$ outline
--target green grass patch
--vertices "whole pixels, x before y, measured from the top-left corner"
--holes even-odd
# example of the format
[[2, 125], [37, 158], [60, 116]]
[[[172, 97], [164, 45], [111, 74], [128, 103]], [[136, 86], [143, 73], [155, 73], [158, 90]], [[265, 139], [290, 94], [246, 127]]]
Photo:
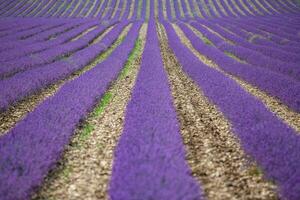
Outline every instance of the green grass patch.
[[65, 9], [66, 10], [70, 8], [72, 3], [68, 3]]
[[94, 129], [94, 126], [88, 123], [84, 124], [84, 125], [81, 131], [79, 138], [80, 140], [84, 140], [89, 137], [91, 133]]
[[263, 174], [263, 173], [261, 169], [255, 166], [253, 166], [248, 169], [248, 174], [251, 176], [259, 176]]
[[[125, 65], [119, 75], [118, 79], [122, 79], [125, 78], [131, 69], [132, 65], [142, 50], [142, 39], [138, 38], [135, 43], [135, 45], [133, 49], [130, 53], [128, 57], [128, 59]], [[99, 117], [103, 113], [105, 109], [112, 100], [114, 96], [111, 91], [107, 91], [103, 96], [100, 101], [94, 109], [90, 115], [93, 118]], [[87, 139], [91, 134], [95, 127], [94, 125], [88, 122], [86, 122], [83, 126], [79, 134], [79, 141], [83, 141]], [[77, 147], [83, 146], [78, 143], [74, 145], [78, 146]], [[106, 57], [102, 56], [103, 59], [110, 55], [106, 53]], [[124, 39], [120, 38], [120, 42]]]
[[68, 179], [72, 171], [72, 168], [71, 168], [67, 166], [63, 168], [62, 173], [63, 177], [67, 179]]
[[212, 40], [211, 42], [207, 37], [203, 36], [201, 38], [205, 44], [213, 46]]
[[[108, 104], [110, 103], [113, 96], [111, 92], [106, 92], [102, 98], [101, 98], [100, 102], [94, 109], [90, 115], [92, 117], [97, 117], [101, 115], [105, 109]], [[116, 47], [120, 45], [125, 38], [127, 36], [120, 36], [113, 44], [113, 45], [108, 48], [107, 51], [104, 52], [99, 55], [90, 65], [90, 66], [94, 66], [99, 63], [106, 59], [114, 50]], [[88, 122], [87, 122], [83, 124], [83, 126], [80, 131], [79, 136], [79, 141], [83, 141], [87, 139], [95, 128], [94, 125]], [[80, 142], [78, 143], [76, 143], [75, 146], [80, 147], [81, 147]], [[66, 57], [62, 59], [64, 59], [67, 61], [69, 61], [69, 57]]]
[[188, 27], [195, 33], [197, 37], [201, 39], [206, 45], [209, 45], [214, 46], [213, 42], [207, 38], [207, 37], [203, 35], [204, 34], [193, 27], [191, 26]]
[[236, 60], [241, 63], [246, 63], [246, 62], [235, 55], [227, 51], [223, 52], [228, 56]]
[[102, 98], [100, 102], [96, 108], [94, 110], [92, 114], [93, 118], [94, 117], [100, 116], [103, 112], [105, 108], [110, 102], [111, 101], [113, 96], [111, 92], [106, 92]]
[[142, 50], [142, 40], [139, 38], [138, 38], [135, 44], [134, 48], [131, 52], [128, 58], [128, 60], [121, 72], [119, 78], [121, 78], [121, 79], [125, 77], [128, 73], [132, 64], [137, 57], [139, 55]]

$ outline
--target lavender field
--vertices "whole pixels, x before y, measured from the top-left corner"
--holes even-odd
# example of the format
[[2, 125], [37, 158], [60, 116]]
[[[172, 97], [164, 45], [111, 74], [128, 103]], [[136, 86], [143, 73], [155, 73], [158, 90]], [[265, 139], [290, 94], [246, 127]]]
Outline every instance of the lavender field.
[[300, 1], [296, 0], [29, 0], [0, 0], [0, 200], [88, 200], [101, 199], [124, 200], [206, 200], [300, 200]]

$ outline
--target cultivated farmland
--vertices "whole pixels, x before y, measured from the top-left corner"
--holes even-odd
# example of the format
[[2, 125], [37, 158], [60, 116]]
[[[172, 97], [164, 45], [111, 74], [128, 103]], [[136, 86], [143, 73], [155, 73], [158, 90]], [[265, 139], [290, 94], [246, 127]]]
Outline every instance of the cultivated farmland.
[[300, 200], [300, 1], [296, 0], [29, 0], [0, 0], [0, 200], [78, 200], [82, 199], [143, 200], [195, 199], [204, 200]]

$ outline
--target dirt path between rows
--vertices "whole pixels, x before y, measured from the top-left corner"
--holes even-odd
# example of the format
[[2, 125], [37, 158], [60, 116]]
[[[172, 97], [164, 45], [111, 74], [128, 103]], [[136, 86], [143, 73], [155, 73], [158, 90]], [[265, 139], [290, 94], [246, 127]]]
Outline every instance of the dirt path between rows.
[[277, 199], [275, 191], [276, 187], [271, 183], [265, 180], [262, 173], [259, 169], [244, 153], [239, 144], [238, 140], [230, 129], [230, 124], [214, 105], [211, 104], [201, 91], [183, 72], [175, 56], [167, 46], [167, 39], [162, 28], [160, 34], [161, 47], [162, 51], [165, 68], [168, 73], [176, 109], [181, 126], [181, 130], [184, 142], [186, 146], [188, 162], [192, 170], [193, 175], [200, 181], [208, 199], [218, 200], [249, 199], [267, 199], [265, 200]]
[[[41, 189], [34, 195], [33, 199], [43, 199], [47, 200], [66, 199], [70, 200], [85, 199], [91, 200], [94, 199], [107, 199], [108, 184], [111, 174], [114, 150], [117, 144], [119, 137], [122, 132], [127, 102], [129, 101], [131, 94], [140, 65], [141, 59], [141, 53], [129, 67], [128, 73], [125, 77], [117, 79], [107, 92], [111, 94], [112, 98], [102, 114], [98, 117], [89, 117], [86, 121], [94, 127], [89, 136], [82, 141], [82, 128], [77, 129], [74, 137], [64, 153], [63, 157], [58, 166], [47, 178]], [[142, 42], [142, 50], [145, 42], [146, 32], [146, 25], [143, 25], [140, 32], [140, 38]]]

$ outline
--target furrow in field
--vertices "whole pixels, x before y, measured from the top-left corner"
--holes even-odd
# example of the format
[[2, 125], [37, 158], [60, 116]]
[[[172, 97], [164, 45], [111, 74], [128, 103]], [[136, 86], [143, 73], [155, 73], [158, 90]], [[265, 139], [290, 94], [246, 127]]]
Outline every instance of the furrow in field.
[[144, 47], [147, 26], [145, 23], [141, 29], [138, 40], [136, 41], [134, 49], [131, 53], [126, 64], [123, 69], [118, 78], [107, 91], [102, 99], [82, 125], [76, 129], [75, 134], [65, 152], [63, 157], [58, 166], [46, 179], [46, 181], [33, 199], [57, 199], [61, 198], [66, 199], [71, 199], [79, 197], [83, 197], [91, 199], [107, 199], [108, 183], [112, 168], [113, 152], [123, 128], [126, 106], [130, 98], [133, 87], [139, 70], [141, 57]]
[[[112, 28], [112, 26], [101, 26], [99, 27], [95, 26], [89, 29], [84, 32], [82, 32], [74, 37], [65, 38], [63, 42], [56, 44], [51, 43], [47, 46], [50, 48], [39, 51], [36, 53], [31, 53], [30, 56], [26, 56], [22, 58], [14, 60], [10, 62], [4, 62], [1, 64], [5, 67], [0, 68], [0, 80], [7, 79], [13, 76], [18, 73], [38, 67], [43, 67], [60, 60], [64, 59], [65, 57], [69, 57], [73, 54], [97, 42], [100, 38], [108, 33]], [[91, 29], [95, 29], [92, 32]], [[70, 39], [67, 43], [66, 41]]]
[[296, 63], [300, 62], [300, 58], [297, 54], [289, 52], [287, 52], [283, 50], [274, 48], [275, 47], [269, 47], [257, 45], [250, 43], [246, 40], [239, 36], [226, 31], [215, 24], [211, 22], [207, 21], [202, 21], [201, 23], [203, 24], [211, 30], [212, 30], [228, 40], [230, 40], [236, 44], [259, 52], [271, 58], [280, 60], [284, 62], [292, 63]]
[[[117, 28], [105, 37], [101, 41], [73, 54], [70, 56], [56, 62], [47, 65], [40, 68], [35, 68], [16, 75], [8, 79], [0, 81], [0, 84], [3, 89], [1, 94], [0, 103], [1, 110], [5, 110], [11, 105], [31, 94], [36, 92], [44, 87], [68, 76], [87, 65], [94, 59], [102, 52], [108, 48], [117, 38], [121, 31], [121, 30]], [[124, 24], [128, 24], [128, 22], [124, 22], [119, 25], [119, 27], [123, 27]]]
[[114, 7], [113, 8], [112, 13], [110, 17], [110, 20], [119, 19], [120, 14], [122, 9], [122, 5], [120, 1], [121, 0], [115, 0], [115, 2], [116, 2]]
[[166, 0], [155, 0], [157, 1], [158, 9], [158, 18], [159, 22], [161, 20], [167, 20], [167, 11], [166, 4]]
[[26, 14], [29, 14], [32, 10], [34, 7], [38, 7], [41, 2], [42, 1], [37, 1], [33, 2], [30, 6], [26, 7], [28, 8], [26, 9], [22, 12], [16, 15], [18, 16], [22, 16], [23, 17], [28, 15]]
[[11, 16], [13, 17], [17, 17], [19, 13], [20, 14], [21, 14], [29, 8], [30, 8], [31, 5], [36, 3], [36, 1], [26, 1], [26, 3], [20, 8], [15, 11]]
[[47, 1], [48, 3], [40, 10], [33, 16], [36, 17], [44, 17], [44, 16], [48, 11], [48, 10], [52, 8], [52, 7], [55, 3], [57, 1], [51, 0]]
[[29, 17], [33, 15], [39, 10], [43, 8], [45, 6], [47, 1], [43, 0], [37, 2], [39, 2], [39, 3], [31, 8], [31, 9], [27, 11], [28, 12], [24, 14], [24, 16]]
[[35, 21], [30, 23], [26, 22], [23, 24], [17, 27], [15, 27], [9, 30], [2, 32], [0, 38], [1, 36], [1, 40], [6, 38], [7, 39], [17, 39], [13, 37], [16, 35], [22, 35], [25, 31], [25, 35], [27, 31], [33, 31], [43, 26], [43, 24]]
[[[135, 23], [130, 31], [124, 42], [112, 53], [110, 57], [86, 73], [64, 85], [54, 96], [48, 99], [41, 104], [23, 120], [7, 134], [0, 138], [0, 146], [1, 156], [0, 161], [1, 165], [0, 174], [0, 179], [10, 181], [0, 183], [0, 195], [2, 200], [15, 199], [28, 199], [36, 187], [41, 184], [44, 177], [55, 165], [63, 152], [65, 145], [69, 143], [77, 124], [82, 120], [95, 104], [96, 101], [102, 97], [112, 81], [116, 78], [124, 65], [138, 35], [140, 23]], [[120, 59], [113, 59], [116, 55]], [[13, 188], [18, 187], [17, 191]], [[26, 134], [23, 133], [26, 129]]]
[[79, 0], [71, 0], [71, 3], [67, 5], [69, 6], [65, 7], [67, 8], [63, 10], [59, 15], [61, 17], [69, 17], [69, 15], [72, 11], [73, 9], [76, 5], [78, 1]]
[[256, 4], [255, 6], [251, 0], [241, 0], [246, 4], [248, 8], [251, 8], [256, 15], [264, 15], [264, 13], [259, 10], [256, 6]]
[[85, 17], [92, 17], [92, 16], [97, 8], [100, 7], [102, 6], [100, 5], [104, 2], [102, 1], [95, 1], [97, 0], [93, 1], [93, 3], [89, 9], [85, 14]]
[[[14, 127], [16, 123], [25, 117], [28, 113], [33, 111], [39, 104], [49, 97], [54, 95], [64, 84], [78, 77], [82, 74], [86, 72], [105, 60], [123, 40], [126, 35], [128, 31], [128, 27], [120, 34], [118, 38], [106, 51], [101, 54], [91, 63], [83, 68], [72, 75], [53, 84], [42, 89], [34, 94], [27, 97], [20, 101], [15, 105], [8, 108], [5, 112], [1, 112], [0, 115], [1, 122], [0, 127], [0, 135], [6, 134], [10, 129]], [[104, 37], [99, 37], [99, 42], [100, 40]]]
[[101, 17], [104, 11], [109, 0], [105, 0], [101, 3], [101, 7], [100, 5], [97, 10], [94, 14], [93, 16], [96, 17], [102, 18]]
[[[232, 33], [237, 35], [237, 34], [250, 42], [258, 45], [269, 46], [278, 49], [289, 51], [292, 53], [300, 53], [300, 45], [296, 42], [291, 41], [283, 37], [274, 35], [275, 34], [268, 33], [259, 29], [249, 26], [244, 23], [239, 23], [235, 24], [235, 23], [231, 21], [224, 20], [222, 21], [218, 21], [219, 25], [222, 27], [226, 27], [227, 30], [231, 30]], [[242, 30], [242, 34], [240, 34], [240, 30]], [[238, 33], [233, 31], [239, 31]]]
[[72, 9], [72, 10], [68, 13], [65, 14], [69, 17], [74, 17], [75, 14], [79, 11], [81, 6], [83, 2], [83, 0], [77, 0], [76, 3], [75, 3], [73, 8]]
[[135, 5], [135, 1], [138, 1], [136, 0], [130, 0], [131, 4], [130, 2], [130, 7], [128, 17], [127, 19], [129, 20], [132, 19], [133, 14], [135, 9], [134, 10]]
[[235, 2], [246, 15], [247, 16], [249, 17], [256, 14], [253, 13], [253, 10], [251, 8], [247, 7], [243, 0], [235, 0]]
[[198, 8], [198, 4], [196, 0], [189, 0], [190, 3], [193, 10], [193, 12], [192, 10], [194, 16], [196, 19], [199, 18], [204, 18], [201, 12], [200, 11], [199, 6]]
[[112, 0], [108, 0], [106, 5], [103, 11], [103, 13], [101, 13], [101, 20], [105, 19], [103, 18], [109, 18], [107, 16], [109, 13], [111, 9], [111, 6]]
[[[0, 52], [7, 50], [11, 51], [10, 50], [23, 47], [24, 49], [31, 45], [34, 47], [40, 49], [35, 53], [41, 52], [51, 47], [59, 44], [66, 43], [70, 41], [75, 37], [85, 30], [92, 26], [94, 26], [98, 24], [97, 22], [93, 21], [89, 22], [87, 22], [83, 24], [81, 22], [74, 24], [74, 26], [65, 27], [65, 31], [58, 34], [57, 35], [57, 30], [51, 31], [47, 31], [34, 37], [35, 38], [27, 38], [27, 40], [11, 41], [12, 42], [3, 43], [1, 47], [0, 48]], [[69, 23], [72, 24], [74, 23]]]
[[220, 3], [218, 0], [212, 0], [212, 2], [213, 2], [215, 6], [217, 11], [222, 18], [227, 16], [227, 13], [224, 8]]
[[[181, 138], [167, 78], [160, 55], [159, 43], [154, 20], [150, 21], [148, 25], [147, 38], [141, 62], [141, 66], [130, 101], [127, 106], [123, 132], [116, 148], [112, 174], [110, 185], [109, 194], [112, 199], [168, 199], [181, 198], [202, 199], [202, 193], [198, 185], [190, 175], [190, 171], [185, 161], [185, 153]], [[157, 58], [154, 61], [153, 57]]]
[[300, 81], [300, 70], [296, 66], [298, 65], [283, 62], [279, 60], [275, 60], [268, 57], [260, 53], [244, 47], [232, 44], [225, 42], [219, 37], [207, 31], [202, 27], [198, 24], [192, 23], [192, 26], [189, 26], [197, 36], [205, 35], [206, 39], [210, 41], [206, 42], [204, 39], [205, 44], [213, 45], [217, 48], [222, 51], [226, 54], [233, 57], [240, 62], [247, 64], [247, 63], [256, 66], [282, 74], [297, 81]]
[[178, 117], [181, 123], [181, 130], [185, 145], [187, 149], [187, 159], [191, 167], [193, 176], [201, 181], [207, 199], [274, 199], [277, 195], [274, 193], [275, 187], [272, 183], [265, 181], [259, 168], [244, 153], [239, 143], [239, 139], [235, 135], [228, 122], [223, 115], [204, 95], [200, 88], [184, 74], [181, 67], [172, 51], [168, 46], [168, 42], [163, 27], [160, 31], [162, 53], [164, 58], [164, 64], [168, 73]]
[[204, 0], [196, 0], [201, 13], [203, 17], [209, 19], [207, 18], [211, 18], [211, 15], [207, 7], [207, 5], [202, 1]]
[[186, 17], [187, 15], [189, 19], [193, 19], [195, 17], [193, 16], [197, 14], [193, 12], [191, 7], [193, 7], [193, 5], [192, 0], [183, 0], [182, 4], [184, 5], [182, 6], [187, 8], [183, 10], [187, 10], [185, 12]]
[[[64, 33], [68, 32], [65, 36], [70, 33], [71, 30], [81, 25], [82, 23], [83, 22], [75, 23], [77, 22], [73, 23], [69, 24], [71, 25], [62, 26], [49, 30], [37, 35], [36, 37], [32, 38], [28, 38], [28, 41], [24, 40], [24, 43], [29, 45], [27, 45], [22, 48], [14, 48], [6, 51], [2, 51], [0, 54], [0, 63], [12, 61], [18, 58], [27, 57], [46, 50], [53, 44], [53, 46], [61, 43], [60, 39], [57, 38]], [[5, 43], [9, 46], [16, 44], [14, 42], [12, 43]], [[43, 44], [40, 43], [42, 40]], [[47, 42], [47, 40], [49, 41], [51, 42]]]
[[235, 133], [240, 140], [242, 147], [246, 153], [250, 155], [261, 168], [267, 178], [273, 181], [278, 185], [280, 195], [288, 199], [295, 199], [299, 198], [299, 188], [294, 186], [299, 180], [299, 162], [294, 162], [300, 159], [300, 139], [298, 134], [284, 123], [272, 113], [257, 99], [241, 88], [236, 82], [225, 76], [222, 73], [203, 64], [182, 44], [178, 40], [176, 33], [170, 24], [165, 23], [169, 39], [173, 42], [169, 44], [173, 49], [175, 54], [182, 66], [184, 71], [193, 79], [202, 90], [205, 96], [216, 105], [229, 121]]
[[169, 4], [169, 8], [171, 12], [172, 18], [172, 19], [177, 20], [177, 14], [175, 10], [174, 3], [174, 1], [173, 0], [169, 0], [168, 2]]
[[54, 17], [58, 15], [62, 10], [65, 10], [67, 3], [68, 5], [68, 0], [65, 1], [61, 4], [59, 6], [56, 10], [54, 10], [53, 14], [52, 12], [52, 17]]
[[[299, 37], [293, 33], [297, 33], [297, 28], [282, 27], [286, 24], [281, 25], [281, 27], [279, 28], [274, 28], [274, 24], [279, 23], [281, 23], [276, 21], [278, 21], [278, 17], [276, 18], [271, 18], [269, 22], [269, 23], [264, 22], [263, 20], [244, 20], [243, 24], [246, 21], [246, 25], [251, 26], [254, 28], [255, 28], [270, 34], [276, 35], [279, 37], [285, 38], [290, 40], [294, 42], [299, 44]], [[235, 20], [232, 21], [235, 22]], [[292, 18], [294, 17], [289, 17]]]
[[166, 15], [167, 19], [166, 17], [167, 20], [171, 21], [175, 18], [174, 17], [170, 4], [170, 1], [169, 0], [165, 0], [165, 5], [164, 3], [166, 10]]
[[257, 87], [273, 96], [277, 97], [281, 101], [297, 112], [299, 112], [300, 107], [298, 101], [300, 93], [299, 87], [300, 87], [299, 83], [280, 74], [275, 73], [271, 71], [245, 63], [241, 63], [230, 57], [225, 54], [214, 47], [205, 44], [191, 31], [183, 26], [180, 27], [186, 30], [183, 35], [181, 29], [175, 28], [183, 37], [186, 33], [189, 40], [193, 41], [192, 45], [196, 50], [200, 52], [207, 57], [215, 62], [221, 68], [228, 73], [232, 75], [236, 76]]
[[120, 4], [122, 4], [120, 10], [119, 18], [116, 20], [120, 21], [124, 19], [127, 19], [128, 17], [130, 4], [130, 0], [123, 0], [125, 1], [121, 1]]
[[174, 2], [176, 6], [177, 10], [176, 8], [176, 11], [178, 15], [179, 19], [181, 19], [185, 20], [185, 14], [183, 10], [182, 4], [180, 0], [175, 0]]
[[59, 9], [60, 5], [64, 3], [64, 1], [56, 1], [54, 5], [46, 12], [45, 17], [53, 17], [54, 13]]
[[72, 17], [77, 18], [75, 17], [80, 17], [80, 14], [89, 1], [85, 0], [87, 1], [81, 1], [79, 5], [73, 14]]
[[14, 4], [12, 4], [12, 6], [4, 10], [5, 11], [0, 13], [2, 14], [0, 14], [2, 17], [6, 17], [10, 16], [10, 14], [14, 12], [16, 10], [17, 10], [23, 6], [26, 2], [25, 0], [21, 1], [20, 1]]
[[1, 16], [1, 12], [10, 8], [15, 2], [14, 0], [8, 0], [3, 2], [2, 3], [0, 9], [0, 14]]
[[[207, 65], [213, 68], [218, 70], [223, 73], [227, 76], [234, 80], [238, 83], [248, 92], [259, 99], [264, 103], [266, 107], [280, 118], [286, 123], [300, 133], [300, 114], [292, 110], [285, 105], [277, 99], [260, 90], [259, 88], [255, 87], [248, 83], [247, 83], [239, 78], [236, 77], [227, 73], [220, 68], [218, 66], [214, 61], [200, 54], [201, 53], [194, 49], [194, 48], [185, 37], [186, 44], [200, 60], [205, 61]], [[243, 51], [241, 50], [239, 49], [239, 51]], [[250, 54], [252, 53], [247, 52]], [[184, 38], [184, 36], [181, 37]]]
[[96, 2], [96, 0], [88, 0], [90, 1], [86, 1], [86, 3], [78, 15], [78, 17], [85, 17], [87, 12], [90, 10], [93, 5], [94, 2]]
[[28, 15], [28, 17], [33, 17], [34, 16], [43, 9], [45, 8], [50, 1], [44, 0], [42, 2], [41, 0], [39, 6], [36, 6]]

